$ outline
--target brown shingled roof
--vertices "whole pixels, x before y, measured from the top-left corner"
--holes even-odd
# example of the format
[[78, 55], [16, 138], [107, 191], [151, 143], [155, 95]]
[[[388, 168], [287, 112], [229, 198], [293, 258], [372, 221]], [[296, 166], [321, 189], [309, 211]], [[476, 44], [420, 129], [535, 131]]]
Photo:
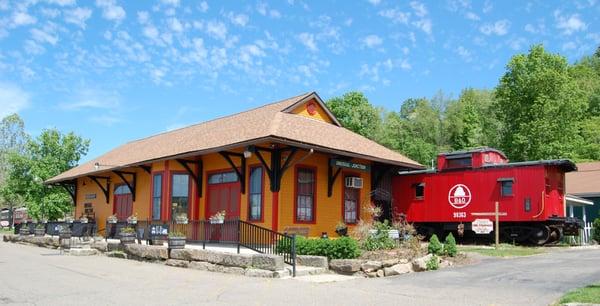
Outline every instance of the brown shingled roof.
[[582, 196], [581, 195], [600, 195], [600, 161], [596, 162], [580, 163], [577, 164], [578, 172], [570, 172], [566, 174], [566, 193]]
[[[152, 136], [124, 144], [101, 156], [49, 179], [46, 183], [54, 183], [109, 170], [144, 164], [153, 161], [182, 156], [204, 154], [260, 142], [268, 141], [286, 143], [306, 148], [314, 148], [318, 151], [341, 154], [412, 168], [423, 168], [420, 164], [396, 152], [386, 148], [364, 137], [339, 126], [338, 120], [329, 113], [334, 123], [328, 123], [289, 113], [287, 111], [307, 101], [314, 99], [326, 109], [318, 95], [314, 92], [304, 94], [233, 115], [224, 117]], [[94, 166], [95, 163], [110, 165], [97, 171]]]

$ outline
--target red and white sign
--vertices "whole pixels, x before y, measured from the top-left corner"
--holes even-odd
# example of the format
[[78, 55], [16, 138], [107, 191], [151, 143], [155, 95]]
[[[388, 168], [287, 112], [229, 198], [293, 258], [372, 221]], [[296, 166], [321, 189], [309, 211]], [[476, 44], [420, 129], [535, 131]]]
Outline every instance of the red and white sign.
[[472, 223], [472, 230], [477, 234], [488, 234], [493, 231], [494, 226], [492, 221], [488, 219], [475, 219]]
[[472, 195], [471, 197], [471, 192], [467, 186], [463, 184], [455, 184], [450, 190], [448, 194], [448, 201], [450, 205], [457, 209], [462, 209], [469, 205], [471, 201]]

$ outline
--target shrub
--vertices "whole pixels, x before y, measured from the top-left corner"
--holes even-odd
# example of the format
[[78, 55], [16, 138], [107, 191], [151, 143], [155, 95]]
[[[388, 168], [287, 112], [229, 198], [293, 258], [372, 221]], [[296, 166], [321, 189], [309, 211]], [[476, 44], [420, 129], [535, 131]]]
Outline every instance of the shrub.
[[430, 239], [429, 242], [428, 249], [428, 253], [435, 255], [441, 255], [443, 250], [443, 246], [439, 240], [436, 234], [433, 234]]
[[426, 269], [429, 270], [435, 270], [439, 269], [439, 258], [435, 255], [433, 255], [426, 263]]
[[592, 239], [596, 241], [598, 243], [600, 243], [600, 218], [596, 218], [593, 222], [593, 228]]
[[[355, 239], [348, 237], [343, 237], [335, 239], [310, 239], [302, 237], [296, 237], [296, 255], [305, 255], [324, 256], [330, 259], [352, 259], [360, 256], [360, 252], [357, 241]], [[286, 240], [280, 240], [275, 249], [279, 252], [290, 252], [290, 243]]]
[[373, 229], [377, 232], [371, 234], [365, 238], [362, 244], [362, 248], [369, 251], [384, 249], [392, 249], [396, 247], [396, 244], [393, 239], [390, 238], [388, 231], [393, 229], [388, 223], [386, 219], [384, 222], [376, 222]]
[[444, 243], [444, 254], [448, 256], [452, 257], [456, 256], [457, 252], [456, 240], [454, 238], [452, 233], [449, 233], [446, 237]]

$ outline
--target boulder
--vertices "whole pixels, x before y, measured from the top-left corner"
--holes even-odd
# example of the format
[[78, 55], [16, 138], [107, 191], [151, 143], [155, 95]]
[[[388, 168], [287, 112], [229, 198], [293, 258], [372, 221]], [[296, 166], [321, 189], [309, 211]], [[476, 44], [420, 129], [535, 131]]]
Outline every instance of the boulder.
[[135, 258], [149, 260], [168, 260], [168, 250], [166, 247], [158, 246], [153, 246], [133, 244], [126, 244], [124, 247], [126, 253], [130, 255]]
[[427, 254], [427, 255], [417, 258], [412, 261], [412, 267], [414, 271], [418, 272], [427, 270], [427, 262], [434, 256], [431, 254]]
[[82, 248], [73, 248], [69, 250], [69, 254], [73, 256], [88, 256], [97, 255], [98, 253], [98, 251], [94, 249]]
[[393, 259], [389, 259], [382, 261], [382, 266], [385, 267], [390, 267], [395, 265], [399, 263], [399, 259], [395, 258]]
[[[214, 264], [209, 263], [207, 262], [195, 261], [191, 261], [188, 266], [189, 268], [197, 270], [206, 271], [213, 271], [214, 269]], [[172, 252], [174, 251], [176, 250], [172, 250]]]
[[245, 271], [245, 275], [251, 277], [271, 278], [275, 277], [274, 276], [274, 272], [273, 271], [258, 269], [250, 268], [252, 269], [248, 269]]
[[9, 242], [9, 236], [7, 235], [3, 235], [3, 241], [5, 242]]
[[223, 273], [234, 274], [240, 275], [244, 275], [245, 271], [245, 269], [244, 268], [236, 267], [224, 267], [223, 272]]
[[389, 276], [398, 275], [412, 272], [412, 264], [404, 263], [406, 264], [397, 264], [391, 267], [387, 267], [383, 269], [384, 273], [386, 277]]
[[189, 261], [194, 260], [192, 254], [192, 252], [197, 250], [187, 249], [174, 249], [170, 251], [170, 258], [172, 259], [183, 260], [187, 260]]
[[362, 262], [360, 269], [366, 273], [376, 271], [382, 268], [383, 266], [382, 262], [376, 261], [367, 261], [363, 263]]
[[385, 270], [381, 269], [376, 271], [376, 276], [379, 277], [383, 277], [385, 276], [384, 271]]
[[248, 267], [252, 266], [253, 267], [259, 269], [274, 271], [283, 270], [284, 268], [283, 256], [264, 254], [253, 254], [251, 263]]
[[127, 254], [121, 251], [108, 251], [110, 252], [106, 252], [106, 256], [111, 257], [117, 258], [126, 259], [128, 258]]
[[104, 241], [95, 241], [91, 243], [91, 248], [95, 249], [101, 252], [107, 252], [108, 250], [108, 243]]
[[170, 259], [166, 260], [165, 264], [169, 266], [187, 268], [189, 265], [189, 261], [173, 259]]
[[302, 255], [297, 255], [296, 258], [296, 264], [302, 266], [306, 266], [323, 268], [328, 269], [329, 266], [328, 263], [327, 257], [322, 256]]
[[120, 242], [113, 241], [109, 241], [107, 244], [107, 250], [110, 251], [122, 251], [123, 249], [121, 244], [120, 243]]
[[231, 267], [240, 267], [244, 268], [252, 266], [259, 268], [261, 268], [260, 264], [254, 264], [254, 260], [253, 255], [247, 254], [220, 254], [219, 259], [212, 263], [218, 264]]
[[359, 271], [363, 262], [362, 260], [354, 259], [335, 259], [330, 261], [329, 266], [330, 269], [337, 273], [344, 274], [353, 274]]

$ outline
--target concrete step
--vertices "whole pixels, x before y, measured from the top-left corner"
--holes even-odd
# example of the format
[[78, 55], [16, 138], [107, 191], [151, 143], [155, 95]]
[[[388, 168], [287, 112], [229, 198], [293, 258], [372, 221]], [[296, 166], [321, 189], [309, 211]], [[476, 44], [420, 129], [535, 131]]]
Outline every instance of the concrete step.
[[[314, 275], [325, 274], [329, 273], [329, 270], [324, 268], [313, 267], [307, 266], [301, 266], [297, 265], [296, 268], [296, 275], [297, 277], [302, 276]], [[292, 266], [287, 264], [285, 269], [289, 272], [289, 277], [291, 277], [292, 273]]]

